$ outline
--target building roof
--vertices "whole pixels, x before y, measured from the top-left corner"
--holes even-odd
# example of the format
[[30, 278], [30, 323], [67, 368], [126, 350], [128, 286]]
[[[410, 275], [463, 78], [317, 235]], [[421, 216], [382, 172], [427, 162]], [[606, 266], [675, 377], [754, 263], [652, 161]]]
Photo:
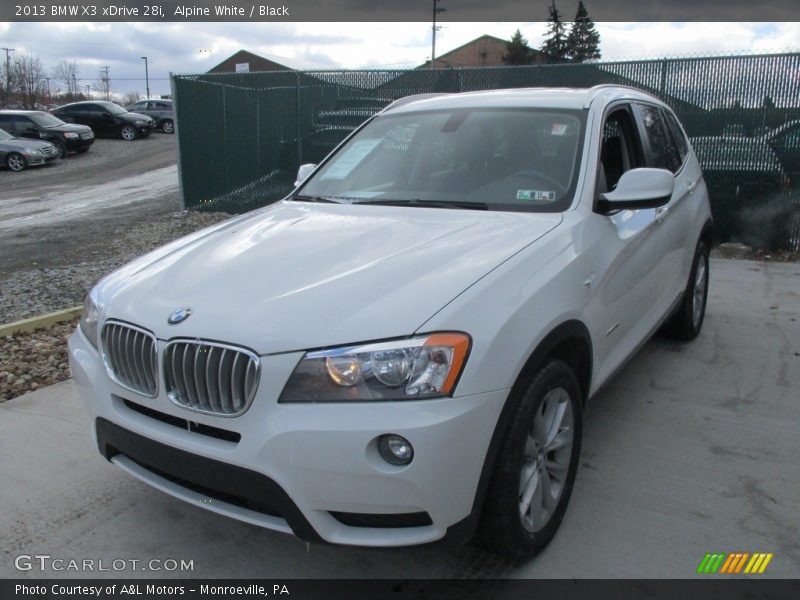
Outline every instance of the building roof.
[[246, 63], [249, 65], [248, 71], [252, 72], [298, 70], [310, 70], [324, 68], [320, 65], [308, 62], [298, 59], [268, 54], [259, 55], [247, 50], [241, 49], [215, 66], [209, 69], [208, 73], [231, 73], [236, 72], [236, 65]]
[[[443, 68], [498, 66], [505, 66], [501, 56], [506, 53], [508, 41], [488, 34], [485, 34], [458, 47], [436, 57], [434, 67]], [[530, 49], [533, 57], [533, 63], [546, 62], [543, 54], [535, 49]], [[422, 69], [431, 68], [431, 61], [428, 61], [416, 68]]]

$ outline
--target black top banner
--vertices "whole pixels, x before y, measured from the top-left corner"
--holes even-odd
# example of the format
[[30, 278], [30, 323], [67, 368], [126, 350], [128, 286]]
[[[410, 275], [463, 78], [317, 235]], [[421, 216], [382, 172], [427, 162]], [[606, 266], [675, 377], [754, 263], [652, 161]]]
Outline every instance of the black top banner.
[[[4, 0], [0, 5], [0, 21], [56, 22], [61, 21], [106, 22], [328, 22], [358, 21], [365, 22], [424, 22], [432, 20], [433, 0], [121, 0]], [[586, 4], [595, 22], [662, 21], [800, 21], [800, 2], [792, 0], [586, 0]], [[551, 0], [437, 0], [440, 8], [447, 9], [442, 19], [453, 22], [545, 21]], [[573, 14], [578, 0], [558, 0], [557, 5], [563, 14]]]

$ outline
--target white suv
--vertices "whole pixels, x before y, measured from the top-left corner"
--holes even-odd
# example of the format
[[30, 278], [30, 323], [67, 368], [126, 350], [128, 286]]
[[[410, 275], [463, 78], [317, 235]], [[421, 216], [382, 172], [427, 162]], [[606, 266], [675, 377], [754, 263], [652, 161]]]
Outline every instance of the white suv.
[[298, 187], [284, 200], [178, 240], [141, 258], [105, 278], [89, 293], [79, 329], [70, 339], [71, 370], [86, 400], [99, 450], [107, 459], [150, 485], [202, 508], [308, 540], [371, 546], [401, 546], [475, 534], [491, 550], [517, 559], [533, 555], [551, 539], [564, 515], [578, 467], [583, 405], [659, 327], [689, 341], [703, 326], [712, 220], [701, 169], [672, 110], [647, 93], [613, 85], [586, 89], [522, 89], [404, 98], [370, 119], [318, 166], [301, 166]]

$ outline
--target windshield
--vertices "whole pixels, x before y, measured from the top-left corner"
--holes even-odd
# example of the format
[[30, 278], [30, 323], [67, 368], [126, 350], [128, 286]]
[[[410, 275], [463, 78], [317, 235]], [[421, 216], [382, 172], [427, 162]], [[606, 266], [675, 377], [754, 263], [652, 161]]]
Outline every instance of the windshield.
[[65, 124], [63, 121], [49, 114], [45, 113], [41, 113], [39, 114], [30, 114], [29, 116], [32, 121], [36, 124], [42, 127], [51, 127]]
[[4, 130], [0, 129], [0, 141], [10, 140], [14, 137], [8, 133]]
[[112, 102], [99, 102], [98, 104], [109, 111], [112, 114], [120, 114], [128, 112], [123, 108], [116, 104]]
[[460, 109], [379, 116], [368, 124], [329, 160], [299, 191], [295, 198], [366, 203], [426, 205], [541, 212], [563, 211], [570, 205], [576, 183], [585, 111], [538, 109]]

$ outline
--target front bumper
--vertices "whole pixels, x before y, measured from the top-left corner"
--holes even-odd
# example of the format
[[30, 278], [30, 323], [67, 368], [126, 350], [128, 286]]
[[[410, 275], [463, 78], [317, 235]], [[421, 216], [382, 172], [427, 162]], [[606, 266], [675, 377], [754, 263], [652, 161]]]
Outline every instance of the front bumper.
[[[233, 418], [204, 415], [172, 404], [162, 389], [152, 400], [118, 386], [107, 375], [100, 357], [79, 330], [69, 340], [71, 369], [94, 424], [94, 435], [101, 452], [111, 461], [151, 485], [202, 508], [274, 530], [292, 532], [304, 539], [365, 546], [399, 546], [430, 542], [442, 538], [450, 527], [470, 516], [484, 460], [507, 390], [456, 398], [410, 402], [335, 404], [278, 404], [277, 399], [284, 384], [302, 355], [297, 353], [262, 357], [262, 380], [256, 397], [246, 414]], [[415, 459], [403, 468], [387, 464], [377, 453], [375, 439], [386, 432], [402, 435], [414, 445]]]
[[151, 121], [152, 122], [142, 123], [138, 122], [132, 125], [136, 128], [140, 135], [147, 136], [155, 130], [155, 123]]
[[94, 135], [90, 138], [64, 139], [63, 142], [66, 146], [69, 151], [78, 151], [83, 149], [88, 148], [93, 144], [95, 140]]
[[42, 165], [55, 160], [58, 159], [58, 153], [46, 155], [38, 152], [23, 152], [23, 154], [26, 159], [29, 166], [35, 166]]

